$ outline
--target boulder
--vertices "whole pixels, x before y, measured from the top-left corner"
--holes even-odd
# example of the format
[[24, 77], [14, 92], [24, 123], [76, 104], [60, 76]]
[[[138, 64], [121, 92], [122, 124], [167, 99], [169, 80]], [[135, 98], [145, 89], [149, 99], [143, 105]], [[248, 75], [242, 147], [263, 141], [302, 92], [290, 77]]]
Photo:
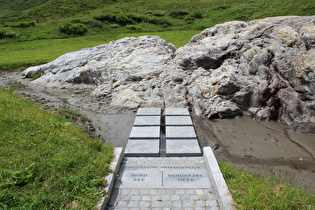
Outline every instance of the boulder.
[[315, 91], [315, 16], [305, 17], [290, 16], [292, 17], [277, 17], [255, 20], [249, 22], [235, 21], [220, 24], [205, 30], [192, 38], [188, 44], [178, 49], [171, 44], [156, 36], [128, 37], [102, 45], [66, 54], [49, 63], [35, 67], [28, 68], [22, 73], [26, 77], [30, 77], [41, 70], [41, 77], [32, 82], [43, 86], [66, 87], [72, 87], [89, 89], [91, 94], [96, 97], [105, 96], [110, 99], [113, 106], [123, 106], [133, 108], [140, 107], [190, 107], [195, 114], [213, 118], [231, 117], [249, 112], [261, 119], [277, 119], [281, 118], [289, 124], [300, 123], [315, 123], [314, 97]]

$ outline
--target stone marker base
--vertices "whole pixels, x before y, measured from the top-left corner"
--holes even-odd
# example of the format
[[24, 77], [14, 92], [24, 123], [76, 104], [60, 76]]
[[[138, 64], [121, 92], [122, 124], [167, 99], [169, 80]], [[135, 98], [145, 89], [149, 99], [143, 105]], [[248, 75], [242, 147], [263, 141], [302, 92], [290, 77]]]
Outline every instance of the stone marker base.
[[159, 151], [160, 145], [160, 140], [158, 139], [142, 139], [144, 140], [136, 139], [129, 139], [125, 150], [125, 154], [128, 156], [133, 157], [159, 157], [160, 153]]
[[125, 152], [125, 157], [158, 157], [156, 156], [167, 157], [201, 156], [202, 152], [200, 149], [196, 133], [189, 112], [187, 108], [166, 108], [163, 113], [160, 108], [139, 108], [130, 135]]

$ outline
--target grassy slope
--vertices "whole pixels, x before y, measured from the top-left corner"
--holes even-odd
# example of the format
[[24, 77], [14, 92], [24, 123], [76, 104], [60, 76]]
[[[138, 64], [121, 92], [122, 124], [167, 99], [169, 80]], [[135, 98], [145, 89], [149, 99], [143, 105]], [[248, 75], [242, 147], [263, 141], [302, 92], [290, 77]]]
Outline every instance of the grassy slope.
[[228, 164], [220, 164], [220, 168], [234, 199], [237, 209], [271, 209], [269, 210], [278, 209], [309, 209], [307, 210], [315, 209], [315, 194], [309, 195], [299, 188], [295, 187], [283, 180], [282, 181], [276, 180], [270, 177], [258, 177], [254, 175], [244, 172]]
[[[0, 45], [0, 70], [17, 69], [23, 69], [35, 65], [46, 63], [53, 60], [59, 56], [65, 53], [77, 50], [88, 47], [91, 47], [102, 44], [107, 43], [110, 41], [122, 38], [127, 36], [131, 37], [136, 36], [146, 35], [147, 33], [143, 32], [141, 33], [104, 34], [89, 36], [85, 36], [66, 39], [51, 39], [37, 40], [15, 43], [17, 42], [5, 42]], [[200, 31], [171, 31], [169, 32], [153, 32], [149, 34], [156, 35], [161, 37], [167, 41], [173, 43], [176, 47], [182, 46], [189, 42], [190, 38], [194, 35]]]
[[[0, 40], [0, 70], [23, 68], [48, 62], [67, 52], [106, 43], [112, 40], [127, 36], [154, 35], [159, 35], [167, 41], [172, 43], [177, 47], [182, 46], [189, 42], [190, 38], [204, 29], [212, 26], [218, 23], [234, 20], [242, 20], [247, 21], [253, 19], [282, 15], [315, 15], [315, 2], [312, 0], [280, 0], [270, 1], [254, 0], [250, 1], [240, 0], [226, 0], [226, 5], [221, 4], [222, 1], [214, 0], [207, 1], [203, 0], [183, 0], [185, 1], [175, 0], [168, 1], [162, 0], [105, 1], [100, 6], [100, 1], [91, 1], [83, 0], [79, 1], [59, 0], [50, 0], [31, 9], [27, 7], [22, 11], [13, 16], [1, 17], [2, 25], [0, 22], [0, 30], [16, 33], [22, 35], [18, 38]], [[125, 25], [120, 25], [114, 22], [102, 22], [102, 28], [97, 28], [89, 26], [88, 22], [92, 20], [94, 16], [105, 14], [127, 14], [131, 13], [151, 18], [166, 19], [170, 21], [173, 25], [169, 26], [140, 22], [135, 24], [141, 30], [140, 32], [127, 29]], [[83, 37], [75, 37], [63, 34], [58, 31], [58, 24], [72, 23], [76, 21], [84, 22], [88, 30], [87, 34]], [[174, 10], [184, 10], [190, 14], [177, 17], [171, 17], [170, 14]], [[27, 27], [16, 27], [22, 22], [36, 22], [35, 26]], [[202, 18], [186, 19], [195, 12], [201, 13]], [[69, 12], [60, 12], [61, 8], [68, 7]], [[69, 7], [71, 2], [74, 7]], [[18, 0], [12, 0], [13, 3]], [[42, 2], [39, 0], [34, 2]], [[11, 7], [3, 7], [7, 9]], [[155, 16], [159, 14], [163, 16]], [[10, 10], [11, 13], [15, 11]]]
[[111, 160], [113, 148], [107, 145], [103, 146], [101, 142], [86, 135], [83, 130], [79, 129], [59, 115], [41, 109], [41, 107], [33, 104], [29, 101], [20, 99], [10, 90], [5, 90], [0, 87], [0, 209], [61, 209], [74, 202], [84, 209], [92, 209], [101, 196], [100, 190], [104, 187], [104, 181], [103, 177], [109, 172], [109, 164]]

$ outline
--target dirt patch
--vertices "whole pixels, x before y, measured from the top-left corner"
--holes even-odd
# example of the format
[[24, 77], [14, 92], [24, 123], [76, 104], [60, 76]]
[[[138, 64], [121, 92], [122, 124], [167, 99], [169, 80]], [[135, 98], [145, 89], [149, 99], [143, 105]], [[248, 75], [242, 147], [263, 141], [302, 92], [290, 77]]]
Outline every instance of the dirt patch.
[[122, 147], [126, 146], [127, 142], [137, 110], [127, 109], [123, 107], [109, 105], [111, 98], [96, 98], [89, 95], [89, 86], [84, 90], [75, 87], [62, 89], [46, 87], [41, 87], [32, 83], [30, 79], [26, 79], [22, 77], [20, 72], [0, 72], [0, 87], [6, 88], [11, 87], [16, 91], [14, 92], [24, 98], [31, 99], [34, 103], [41, 104], [46, 108], [59, 108], [68, 109], [80, 114], [90, 121], [84, 125], [85, 129], [93, 133], [98, 137], [104, 139], [104, 143], [110, 143], [114, 146]]
[[[277, 177], [289, 179], [295, 184], [307, 187], [309, 192], [315, 192], [315, 134], [311, 133], [300, 133], [292, 131], [282, 122], [275, 122], [257, 121], [248, 116], [234, 119], [215, 120], [211, 120], [193, 115], [193, 119], [199, 139], [201, 147], [206, 146], [212, 147], [219, 162], [229, 162], [241, 169], [254, 173], [261, 176], [266, 175], [274, 175]], [[24, 98], [28, 98], [37, 103], [49, 108], [64, 108], [73, 110], [86, 117], [89, 121], [86, 126], [91, 126], [90, 130], [97, 136], [104, 139], [104, 143], [110, 143], [116, 146], [123, 147], [126, 145], [133, 123], [137, 111], [117, 106], [110, 106], [111, 98], [96, 98], [89, 95], [89, 86], [84, 90], [75, 87], [68, 89], [41, 87], [35, 85], [28, 79], [24, 79], [19, 72], [0, 72], [0, 87], [13, 87], [16, 93]]]
[[219, 162], [229, 162], [241, 169], [254, 173], [261, 176], [266, 175], [273, 175], [279, 178], [287, 179], [297, 185], [301, 185], [306, 188], [311, 192], [315, 192], [315, 154], [314, 150], [315, 146], [315, 134], [311, 133], [299, 133], [292, 131], [283, 122], [277, 122], [259, 121], [247, 116], [240, 117], [235, 119], [229, 119], [209, 120], [201, 117], [193, 116], [194, 122], [196, 126], [197, 133], [200, 140], [201, 146], [211, 146], [214, 150], [216, 156]]

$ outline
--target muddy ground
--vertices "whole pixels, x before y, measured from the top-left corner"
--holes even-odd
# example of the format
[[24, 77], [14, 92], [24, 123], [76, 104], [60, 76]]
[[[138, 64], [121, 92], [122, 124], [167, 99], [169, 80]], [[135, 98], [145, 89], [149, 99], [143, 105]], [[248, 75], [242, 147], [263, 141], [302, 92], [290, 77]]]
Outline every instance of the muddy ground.
[[[233, 119], [225, 119], [211, 120], [192, 115], [201, 147], [206, 146], [212, 147], [219, 162], [229, 162], [241, 169], [254, 173], [261, 176], [271, 174], [281, 178], [285, 178], [297, 185], [307, 188], [307, 192], [315, 192], [315, 134], [307, 132], [296, 132], [291, 130], [282, 122], [274, 122], [260, 121], [253, 119], [249, 116], [245, 116]], [[127, 142], [137, 110], [132, 110], [121, 107], [116, 107], [110, 106], [110, 98], [96, 98], [90, 96], [88, 88], [84, 90], [74, 87], [70, 89], [48, 88], [36, 86], [28, 79], [24, 79], [19, 72], [0, 72], [0, 87], [10, 87], [14, 88], [16, 93], [24, 98], [28, 98], [36, 103], [41, 104], [47, 108], [64, 108], [73, 110], [84, 116], [88, 119], [83, 126], [95, 135], [103, 139], [105, 143], [110, 143], [115, 146], [122, 147], [126, 146]]]

